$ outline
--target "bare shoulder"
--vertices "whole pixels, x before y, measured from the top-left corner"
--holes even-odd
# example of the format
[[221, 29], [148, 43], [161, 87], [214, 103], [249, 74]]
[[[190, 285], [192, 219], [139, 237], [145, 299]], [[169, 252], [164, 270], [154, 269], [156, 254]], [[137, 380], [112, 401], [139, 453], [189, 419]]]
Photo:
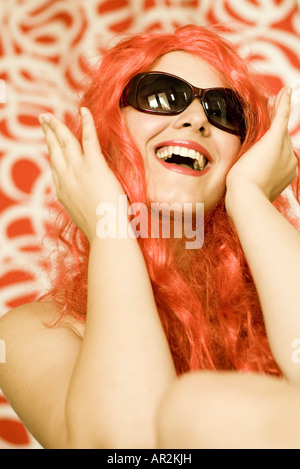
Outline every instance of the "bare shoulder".
[[[36, 331], [44, 329], [51, 331], [54, 324], [60, 315], [59, 312], [51, 300], [50, 300], [26, 304], [22, 305], [11, 310], [5, 314], [0, 319], [0, 331], [12, 332], [15, 336], [21, 330], [23, 335], [28, 331], [32, 333]], [[78, 337], [83, 338], [85, 327], [85, 323], [69, 315], [68, 316], [64, 316], [60, 322], [58, 327], [68, 329], [74, 332]]]
[[51, 300], [23, 305], [13, 309], [0, 318], [0, 340], [5, 350], [5, 359], [0, 360], [0, 387], [8, 400], [27, 428], [45, 448], [64, 447], [64, 414], [66, 397], [73, 371], [81, 345], [84, 331], [84, 324], [74, 318], [64, 317], [58, 327], [50, 327], [58, 317], [58, 313]]

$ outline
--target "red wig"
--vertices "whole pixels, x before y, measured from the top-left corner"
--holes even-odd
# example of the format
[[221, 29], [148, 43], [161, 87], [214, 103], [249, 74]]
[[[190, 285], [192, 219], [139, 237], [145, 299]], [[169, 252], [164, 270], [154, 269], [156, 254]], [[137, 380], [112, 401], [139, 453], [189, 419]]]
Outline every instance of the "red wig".
[[[270, 351], [257, 292], [235, 229], [227, 215], [223, 197], [217, 206], [206, 215], [204, 244], [202, 249], [184, 249], [185, 239], [165, 239], [137, 238], [144, 256], [162, 324], [166, 334], [178, 374], [194, 369], [252, 371], [280, 375], [280, 371]], [[105, 53], [99, 67], [90, 71], [91, 82], [80, 104], [89, 108], [93, 114], [102, 150], [105, 158], [124, 188], [130, 203], [139, 202], [148, 204], [143, 159], [127, 132], [119, 104], [123, 90], [131, 78], [138, 73], [147, 71], [159, 57], [171, 51], [182, 50], [195, 55], [206, 61], [225, 77], [228, 83], [243, 99], [247, 133], [237, 159], [263, 135], [270, 125], [266, 94], [258, 84], [257, 78], [250, 70], [249, 65], [237, 53], [233, 46], [212, 28], [189, 25], [178, 29], [172, 34], [144, 33], [124, 40]], [[66, 248], [64, 258], [56, 261], [53, 288], [45, 297], [52, 297], [60, 312], [60, 318], [65, 314], [71, 314], [84, 321], [87, 307], [87, 273], [89, 246], [86, 238], [71, 221], [65, 211], [61, 210], [58, 226], [58, 237]], [[289, 203], [282, 194], [274, 203], [278, 210], [295, 225], [295, 221], [289, 213]], [[73, 123], [72, 127], [76, 135], [80, 137], [78, 124]]]

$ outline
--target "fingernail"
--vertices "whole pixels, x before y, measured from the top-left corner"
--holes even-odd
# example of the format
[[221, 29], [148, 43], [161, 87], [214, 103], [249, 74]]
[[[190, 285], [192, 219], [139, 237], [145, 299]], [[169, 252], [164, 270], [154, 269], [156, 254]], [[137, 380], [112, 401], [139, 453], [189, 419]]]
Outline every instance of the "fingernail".
[[83, 116], [87, 115], [87, 109], [84, 107], [83, 107], [79, 110], [81, 111], [81, 115]]
[[50, 121], [50, 116], [47, 114], [42, 114], [39, 116], [39, 120], [41, 124], [45, 124], [44, 123], [48, 124]]
[[286, 89], [286, 91], [289, 97], [290, 96], [292, 95], [292, 87], [291, 89], [290, 87]]

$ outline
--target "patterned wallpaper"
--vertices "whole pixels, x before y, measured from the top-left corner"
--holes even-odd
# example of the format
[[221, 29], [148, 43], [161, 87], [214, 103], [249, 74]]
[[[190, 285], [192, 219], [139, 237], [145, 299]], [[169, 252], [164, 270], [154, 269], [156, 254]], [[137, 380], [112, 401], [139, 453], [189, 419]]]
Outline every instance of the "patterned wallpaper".
[[[226, 23], [227, 31], [226, 36], [237, 45], [242, 55], [250, 58], [258, 73], [266, 77], [271, 95], [275, 94], [283, 85], [294, 87], [290, 130], [294, 143], [300, 145], [300, 0], [0, 0], [0, 316], [15, 306], [34, 300], [48, 285], [47, 268], [52, 241], [42, 239], [49, 218], [49, 204], [54, 193], [45, 145], [37, 117], [43, 111], [51, 111], [62, 117], [74, 111], [74, 94], [81, 91], [86, 73], [86, 63], [97, 61], [101, 46], [115, 43], [123, 34], [148, 30], [171, 30], [176, 26], [192, 23], [201, 24]], [[31, 449], [40, 447], [20, 422], [0, 391], [0, 449], [20, 448]], [[0, 338], [0, 361], [4, 353], [4, 348]]]

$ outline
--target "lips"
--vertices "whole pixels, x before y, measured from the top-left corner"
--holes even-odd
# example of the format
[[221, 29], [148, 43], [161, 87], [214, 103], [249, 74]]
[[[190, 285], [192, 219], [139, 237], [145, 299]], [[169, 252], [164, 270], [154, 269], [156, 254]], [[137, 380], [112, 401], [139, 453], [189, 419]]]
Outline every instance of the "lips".
[[[169, 170], [172, 170], [186, 175], [197, 176], [195, 177], [201, 176], [207, 173], [210, 169], [212, 162], [212, 157], [208, 151], [203, 147], [199, 144], [193, 141], [189, 140], [181, 140], [172, 140], [164, 141], [158, 144], [154, 148], [155, 156], [163, 166]], [[173, 164], [170, 162], [165, 162], [164, 159], [158, 157], [159, 151], [160, 149], [164, 149], [164, 147], [176, 147], [185, 148], [189, 150], [192, 150], [197, 153], [204, 156], [208, 162], [204, 170], [196, 170], [189, 168], [185, 166], [184, 167], [177, 164]]]

